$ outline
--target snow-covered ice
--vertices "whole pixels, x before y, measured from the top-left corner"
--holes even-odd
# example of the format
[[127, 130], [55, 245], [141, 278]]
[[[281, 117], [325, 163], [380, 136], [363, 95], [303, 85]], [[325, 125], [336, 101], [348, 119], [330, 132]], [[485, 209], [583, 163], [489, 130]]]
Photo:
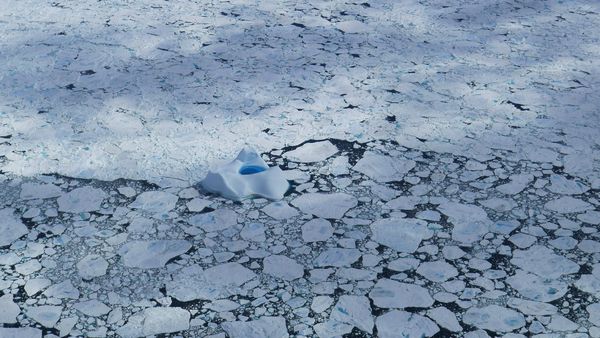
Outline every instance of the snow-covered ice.
[[16, 218], [14, 214], [15, 210], [10, 208], [0, 209], [0, 219], [3, 219], [0, 223], [0, 233], [2, 233], [2, 236], [0, 236], [0, 247], [10, 245], [14, 241], [19, 238], [25, 235], [29, 232], [27, 228], [20, 219]]
[[163, 267], [169, 260], [182, 254], [189, 250], [193, 246], [190, 242], [183, 240], [156, 240], [154, 241], [138, 241], [126, 243], [119, 249], [119, 253], [122, 257], [123, 264], [128, 267], [142, 268], [146, 269]]

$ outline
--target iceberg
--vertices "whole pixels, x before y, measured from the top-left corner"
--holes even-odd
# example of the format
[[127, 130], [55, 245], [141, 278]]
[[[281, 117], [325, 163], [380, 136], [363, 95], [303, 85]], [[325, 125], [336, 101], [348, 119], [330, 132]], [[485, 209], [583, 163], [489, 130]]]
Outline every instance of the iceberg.
[[272, 200], [281, 200], [289, 187], [289, 183], [284, 176], [283, 172], [278, 166], [269, 167], [253, 148], [245, 147], [233, 161], [217, 168], [211, 169], [207, 175], [200, 183], [203, 189], [209, 192], [217, 194], [229, 199], [238, 200], [259, 196]]

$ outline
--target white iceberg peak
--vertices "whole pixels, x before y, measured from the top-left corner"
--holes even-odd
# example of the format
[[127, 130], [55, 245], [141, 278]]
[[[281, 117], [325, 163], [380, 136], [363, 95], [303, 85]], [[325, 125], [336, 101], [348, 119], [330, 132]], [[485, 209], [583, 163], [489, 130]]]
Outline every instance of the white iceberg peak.
[[233, 200], [240, 200], [254, 196], [258, 196], [273, 200], [281, 200], [289, 187], [289, 184], [285, 178], [282, 171], [279, 167], [269, 167], [255, 150], [249, 147], [245, 147], [232, 162], [211, 170], [207, 175], [200, 183], [205, 190]]

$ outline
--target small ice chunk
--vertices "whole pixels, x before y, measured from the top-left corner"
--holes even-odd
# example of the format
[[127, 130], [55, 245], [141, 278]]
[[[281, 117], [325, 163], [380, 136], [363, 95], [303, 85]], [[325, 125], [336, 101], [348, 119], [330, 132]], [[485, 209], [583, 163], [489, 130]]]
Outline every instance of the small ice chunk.
[[333, 338], [342, 337], [347, 334], [351, 333], [353, 327], [352, 325], [331, 320], [325, 321], [327, 322], [318, 323], [314, 325], [314, 330], [316, 334], [319, 338]]
[[310, 242], [327, 241], [333, 234], [333, 228], [330, 222], [324, 219], [320, 218], [316, 218], [307, 222], [302, 225], [302, 237], [305, 242]]
[[123, 264], [128, 267], [143, 268], [143, 269], [160, 268], [164, 266], [169, 260], [182, 254], [188, 251], [192, 246], [190, 242], [183, 240], [156, 240], [152, 241], [135, 241], [124, 244], [119, 250], [119, 253], [122, 257]]
[[13, 294], [8, 293], [0, 297], [0, 324], [10, 324], [17, 323], [17, 317], [20, 312], [20, 308], [13, 300]]
[[416, 272], [431, 281], [440, 283], [445, 281], [458, 275], [458, 272], [456, 268], [450, 264], [444, 261], [436, 261], [432, 262], [425, 262], [421, 263]]
[[600, 225], [600, 211], [597, 211], [589, 210], [584, 213], [577, 216], [577, 219], [583, 222], [588, 223], [594, 225]]
[[419, 196], [400, 196], [388, 202], [383, 207], [394, 210], [413, 210], [417, 204], [425, 203], [423, 197]]
[[334, 320], [338, 322], [350, 324], [364, 332], [371, 334], [373, 329], [374, 323], [373, 317], [371, 313], [371, 309], [368, 297], [362, 296], [342, 295], [332, 310], [330, 316], [330, 320]]
[[60, 318], [62, 311], [62, 306], [41, 305], [43, 306], [31, 307], [26, 310], [26, 315], [34, 320], [43, 326], [50, 328], [54, 327]]
[[507, 306], [518, 309], [522, 313], [526, 315], [543, 316], [553, 315], [553, 314], [557, 313], [558, 309], [556, 306], [547, 303], [528, 300], [517, 298], [510, 298], [507, 303]]
[[554, 278], [558, 278], [563, 275], [572, 274], [579, 271], [579, 265], [563, 256], [555, 254], [552, 250], [544, 246], [539, 245], [535, 245], [526, 250], [514, 250], [513, 257], [510, 262], [515, 265], [526, 271], [534, 273], [541, 277], [553, 279]]
[[198, 198], [194, 198], [185, 204], [190, 212], [199, 212], [206, 208], [213, 203], [212, 202], [212, 201], [206, 199]]
[[585, 292], [591, 293], [592, 295], [596, 295], [600, 294], [600, 274], [587, 274], [581, 275], [581, 277], [575, 282], [575, 286], [579, 289]]
[[521, 270], [517, 270], [516, 274], [507, 278], [507, 282], [511, 287], [519, 292], [522, 296], [531, 300], [542, 302], [551, 302], [564, 296], [568, 290], [568, 284], [559, 280], [555, 280], [541, 277]]
[[95, 254], [89, 254], [77, 263], [76, 267], [77, 267], [80, 276], [84, 279], [88, 280], [97, 277], [105, 275], [108, 267], [108, 263], [102, 256]]
[[291, 203], [305, 213], [312, 214], [318, 217], [332, 219], [341, 219], [348, 210], [356, 206], [358, 203], [357, 199], [353, 196], [345, 193], [332, 193], [328, 194], [324, 193], [308, 193], [300, 196], [293, 200]]
[[41, 291], [47, 287], [51, 285], [51, 281], [49, 279], [43, 278], [32, 278], [27, 281], [24, 287], [24, 289], [28, 296], [32, 296]]
[[589, 203], [585, 201], [568, 196], [564, 196], [557, 199], [549, 201], [545, 204], [545, 208], [552, 211], [563, 214], [570, 213], [578, 213], [593, 209], [593, 206]]
[[323, 312], [329, 308], [333, 302], [333, 298], [332, 298], [328, 296], [316, 296], [315, 298], [314, 296], [311, 306], [311, 310], [316, 313], [318, 314]]
[[333, 155], [339, 151], [337, 147], [327, 140], [323, 141], [306, 143], [303, 145], [291, 151], [284, 153], [283, 156], [289, 160], [296, 162], [309, 163], [316, 162], [320, 162], [325, 160]]
[[570, 180], [565, 177], [561, 175], [557, 175], [553, 174], [550, 178], [551, 185], [547, 189], [551, 191], [558, 194], [571, 195], [583, 194], [590, 189], [584, 183], [574, 180]]
[[238, 215], [235, 211], [228, 209], [218, 209], [208, 213], [198, 214], [193, 216], [188, 219], [188, 223], [195, 226], [200, 228], [207, 232], [219, 231], [224, 230], [233, 226], [237, 224], [237, 219]]
[[14, 214], [14, 209], [10, 208], [0, 209], [0, 247], [7, 246], [19, 238], [29, 233], [27, 228]]
[[178, 194], [179, 197], [183, 199], [191, 199], [196, 198], [199, 196], [199, 192], [194, 188], [193, 187], [189, 187], [180, 191]]
[[60, 212], [79, 213], [96, 211], [100, 209], [102, 201], [107, 198], [107, 194], [102, 189], [94, 188], [90, 186], [86, 186], [74, 189], [67, 193], [61, 196], [57, 200]]
[[12, 328], [6, 328], [0, 327], [0, 337], [5, 338], [42, 338], [42, 330], [35, 328], [30, 327]]
[[264, 242], [266, 239], [265, 231], [266, 229], [264, 225], [265, 224], [252, 222], [253, 223], [248, 223], [244, 226], [240, 232], [240, 236], [245, 240], [259, 242]]
[[578, 249], [585, 253], [596, 253], [600, 252], [600, 242], [592, 240], [584, 239], [577, 245]]
[[594, 303], [587, 306], [586, 309], [589, 315], [588, 319], [593, 325], [600, 326], [600, 303]]
[[501, 220], [494, 222], [490, 227], [490, 231], [494, 233], [506, 235], [510, 234], [513, 231], [520, 226], [519, 222], [515, 220]]
[[314, 262], [315, 266], [320, 267], [326, 267], [330, 266], [337, 267], [349, 266], [358, 260], [361, 256], [360, 251], [356, 249], [340, 248], [330, 248], [323, 252], [316, 258]]
[[278, 317], [262, 317], [258, 319], [244, 322], [240, 321], [230, 322], [226, 322], [222, 324], [223, 330], [232, 338], [288, 338], [289, 336], [285, 318], [280, 316]]
[[339, 175], [345, 175], [349, 173], [349, 164], [348, 160], [349, 160], [347, 156], [339, 156], [335, 158], [334, 158], [329, 167], [329, 172], [334, 175], [338, 176]]
[[130, 198], [136, 195], [136, 191], [134, 188], [125, 186], [123, 187], [121, 187], [117, 188], [117, 191], [122, 195], [128, 198]]
[[475, 205], [452, 202], [447, 202], [440, 205], [437, 209], [449, 218], [449, 222], [453, 224], [452, 237], [455, 240], [459, 242], [469, 244], [479, 240], [489, 231], [491, 223], [485, 211], [481, 208]]
[[26, 182], [21, 187], [20, 199], [22, 200], [43, 199], [47, 199], [61, 196], [62, 194], [61, 189], [53, 184]]
[[514, 200], [510, 199], [505, 199], [494, 197], [495, 198], [491, 198], [484, 200], [479, 201], [480, 204], [497, 212], [506, 212], [511, 210], [517, 206], [516, 202]]
[[51, 286], [42, 293], [47, 297], [51, 298], [52, 297], [62, 299], [78, 299], [80, 294], [77, 288], [74, 287], [71, 281], [67, 280]]
[[263, 212], [275, 219], [280, 220], [293, 218], [299, 214], [297, 210], [288, 205], [285, 201], [275, 202], [271, 203], [263, 208], [262, 209]]
[[163, 214], [168, 212], [174, 209], [179, 198], [175, 195], [167, 192], [161, 191], [146, 191], [137, 196], [134, 202], [129, 205], [130, 208], [136, 209], [140, 209], [147, 212], [155, 214]]
[[273, 255], [264, 258], [263, 263], [263, 272], [265, 273], [284, 280], [293, 280], [302, 277], [304, 274], [304, 267], [292, 259], [282, 255]]
[[153, 307], [145, 309], [143, 313], [144, 317], [142, 331], [144, 336], [148, 336], [166, 333], [177, 332], [189, 329], [190, 315], [188, 311], [181, 308], [173, 307]]
[[204, 270], [198, 265], [192, 265], [184, 268], [172, 275], [172, 279], [166, 283], [167, 294], [175, 298], [180, 301], [189, 301], [197, 299], [213, 300], [227, 297], [238, 294], [242, 285], [256, 277], [255, 273], [238, 263], [231, 262], [218, 265]]
[[495, 332], [509, 332], [520, 328], [525, 325], [525, 317], [517, 311], [496, 305], [489, 305], [484, 307], [470, 307], [463, 316], [463, 322], [481, 329], [488, 330]]
[[378, 332], [378, 337], [383, 338], [395, 338], [399, 337], [416, 338], [430, 337], [439, 332], [439, 327], [430, 319], [415, 313], [398, 310], [392, 310], [377, 318], [376, 321], [376, 325]]
[[95, 300], [91, 300], [75, 303], [73, 306], [73, 308], [79, 311], [88, 316], [97, 317], [107, 314], [112, 309], [105, 304], [99, 301], [94, 299]]
[[372, 236], [373, 240], [381, 244], [389, 247], [400, 252], [411, 253], [415, 251], [419, 246], [422, 240], [428, 239], [432, 237], [433, 233], [427, 226], [427, 222], [415, 219], [390, 218], [375, 221], [371, 226]]
[[42, 269], [42, 265], [41, 264], [38, 260], [30, 260], [23, 263], [15, 265], [15, 271], [22, 275], [29, 275]]
[[381, 279], [376, 284], [371, 291], [369, 295], [375, 305], [382, 308], [391, 308], [426, 307], [431, 306], [434, 302], [427, 289], [417, 285], [408, 283], [403, 283], [388, 279]]
[[4, 265], [11, 266], [17, 264], [21, 259], [22, 258], [15, 253], [13, 252], [8, 252], [8, 253], [0, 255], [0, 265]]
[[438, 307], [431, 309], [427, 311], [427, 316], [434, 320], [438, 325], [450, 331], [455, 332], [461, 332], [463, 328], [462, 328], [457, 319], [455, 314], [447, 308], [442, 306], [443, 307]]
[[404, 176], [407, 173], [416, 166], [416, 162], [412, 160], [395, 158], [368, 151], [364, 153], [363, 157], [359, 160], [353, 168], [354, 170], [359, 172], [378, 182], [382, 183], [394, 181], [400, 181]]
[[500, 192], [507, 195], [512, 195], [520, 193], [522, 191], [533, 181], [534, 177], [532, 174], [516, 174], [510, 176], [510, 182], [505, 184], [499, 185], [496, 189]]

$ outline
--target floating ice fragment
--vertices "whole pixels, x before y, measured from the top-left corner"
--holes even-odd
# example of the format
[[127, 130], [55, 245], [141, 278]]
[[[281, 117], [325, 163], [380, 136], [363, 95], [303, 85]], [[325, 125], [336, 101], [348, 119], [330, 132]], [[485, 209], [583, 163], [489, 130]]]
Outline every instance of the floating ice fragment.
[[383, 182], [398, 181], [402, 179], [404, 175], [414, 168], [416, 165], [416, 161], [405, 159], [395, 159], [391, 157], [371, 152], [366, 152], [353, 168], [355, 170], [365, 175], [378, 182]]
[[515, 275], [507, 278], [507, 282], [511, 287], [519, 292], [519, 294], [526, 298], [536, 301], [543, 302], [551, 302], [564, 296], [568, 290], [568, 284], [563, 281], [540, 277], [518, 269]]
[[376, 323], [379, 337], [384, 338], [407, 337], [407, 338], [426, 337], [430, 337], [439, 332], [439, 327], [434, 322], [427, 318], [418, 314], [397, 310], [392, 310], [377, 318]]
[[368, 298], [364, 296], [342, 295], [330, 314], [330, 319], [335, 321], [352, 325], [360, 330], [371, 334], [373, 329], [374, 323], [373, 318], [371, 314], [372, 310], [370, 306]]
[[164, 266], [169, 260], [182, 254], [188, 251], [192, 245], [188, 241], [182, 240], [156, 240], [152, 241], [135, 241], [127, 243], [121, 247], [118, 253], [122, 256], [123, 264], [128, 267], [143, 268], [143, 269], [160, 268]]
[[381, 308], [397, 308], [420, 307], [430, 307], [434, 302], [427, 289], [417, 285], [399, 282], [389, 279], [380, 279], [370, 292], [369, 295], [375, 305]]
[[20, 220], [14, 216], [14, 209], [11, 208], [1, 209], [0, 212], [0, 231], [1, 234], [0, 239], [0, 247], [10, 245], [14, 241], [24, 235], [28, 234], [28, 230], [26, 226]]
[[329, 141], [326, 140], [324, 141], [307, 143], [296, 149], [285, 153], [284, 152], [283, 156], [288, 159], [297, 162], [307, 163], [316, 162], [320, 162], [330, 157], [338, 152], [338, 148]]
[[416, 271], [418, 274], [433, 282], [443, 282], [458, 275], [457, 269], [453, 266], [449, 264], [444, 261], [436, 261], [432, 262], [426, 262], [422, 263]]
[[208, 191], [233, 200], [240, 200], [254, 196], [258, 196], [273, 200], [278, 200], [282, 199], [289, 186], [280, 167], [269, 167], [255, 150], [248, 148], [244, 148], [233, 161], [227, 164], [210, 171], [206, 177], [200, 183], [203, 188]]
[[71, 213], [78, 213], [96, 211], [100, 209], [102, 201], [108, 196], [102, 189], [94, 188], [90, 186], [85, 186], [83, 187], [77, 188], [63, 195], [57, 199], [59, 211]]
[[568, 196], [566, 196], [550, 201], [545, 204], [545, 208], [552, 211], [563, 214], [568, 213], [577, 213], [582, 212], [593, 209], [593, 206], [589, 203], [585, 201]]
[[40, 329], [29, 327], [22, 327], [20, 328], [0, 328], [0, 337], [13, 338], [42, 338], [42, 332]]
[[263, 271], [265, 273], [284, 280], [293, 280], [302, 277], [304, 273], [304, 267], [292, 259], [282, 255], [273, 255], [268, 257], [264, 258], [263, 263], [264, 266]]
[[78, 262], [76, 266], [80, 276], [84, 279], [88, 280], [96, 277], [105, 275], [108, 267], [108, 262], [101, 256], [94, 254], [88, 255]]
[[98, 317], [106, 314], [110, 311], [110, 307], [103, 303], [97, 300], [93, 299], [91, 300], [75, 303], [73, 306], [73, 308], [79, 311], [88, 316], [94, 317]]
[[178, 198], [177, 196], [167, 192], [161, 191], [146, 191], [139, 195], [134, 202], [129, 205], [130, 208], [139, 209], [152, 213], [160, 214], [168, 212], [175, 208]]
[[509, 332], [522, 327], [525, 325], [525, 319], [523, 315], [516, 311], [496, 305], [490, 305], [480, 308], [473, 307], [468, 310], [463, 317], [463, 322], [485, 330], [505, 332]]
[[291, 204], [297, 207], [302, 211], [309, 214], [312, 214], [318, 217], [325, 218], [338, 219], [342, 218], [347, 211], [357, 205], [358, 201], [354, 196], [343, 193], [332, 193], [328, 194], [324, 193], [308, 193], [302, 195], [291, 201]]
[[238, 263], [226, 263], [203, 270], [199, 265], [192, 265], [184, 268], [172, 275], [172, 280], [166, 283], [167, 294], [175, 298], [180, 301], [189, 301], [197, 299], [213, 300], [221, 298], [225, 298], [240, 293], [242, 285], [256, 277], [255, 273]]
[[27, 316], [31, 318], [43, 326], [53, 328], [60, 318], [62, 311], [62, 307], [58, 306], [43, 305], [41, 306], [33, 307], [29, 308], [26, 312]]
[[381, 244], [400, 252], [411, 253], [415, 251], [419, 246], [422, 240], [431, 238], [434, 232], [427, 228], [427, 223], [421, 220], [411, 219], [390, 218], [377, 220], [371, 225], [371, 229], [373, 236], [373, 240]]
[[536, 274], [541, 277], [548, 278], [558, 278], [563, 275], [572, 274], [578, 272], [580, 268], [578, 264], [560, 255], [555, 254], [551, 249], [540, 245], [536, 245], [526, 250], [515, 250], [513, 257], [510, 262], [524, 270]]
[[156, 334], [176, 332], [186, 330], [189, 328], [190, 313], [186, 310], [175, 307], [164, 308], [166, 307], [156, 307], [154, 308], [148, 308], [144, 310], [144, 315], [143, 332], [144, 336], [156, 335]]
[[[0, 324], [9, 323], [17, 323], [17, 317], [20, 312], [20, 308], [13, 300], [13, 294], [4, 294], [0, 299]], [[2, 337], [1, 333], [0, 337]]]
[[62, 193], [60, 188], [52, 184], [38, 183], [30, 182], [26, 182], [21, 187], [20, 199], [22, 200], [41, 199], [45, 199], [57, 197], [61, 196]]
[[289, 337], [288, 330], [286, 324], [285, 318], [281, 317], [263, 317], [255, 320], [245, 322], [239, 321], [222, 323], [222, 326], [229, 336], [233, 338], [285, 338]]

